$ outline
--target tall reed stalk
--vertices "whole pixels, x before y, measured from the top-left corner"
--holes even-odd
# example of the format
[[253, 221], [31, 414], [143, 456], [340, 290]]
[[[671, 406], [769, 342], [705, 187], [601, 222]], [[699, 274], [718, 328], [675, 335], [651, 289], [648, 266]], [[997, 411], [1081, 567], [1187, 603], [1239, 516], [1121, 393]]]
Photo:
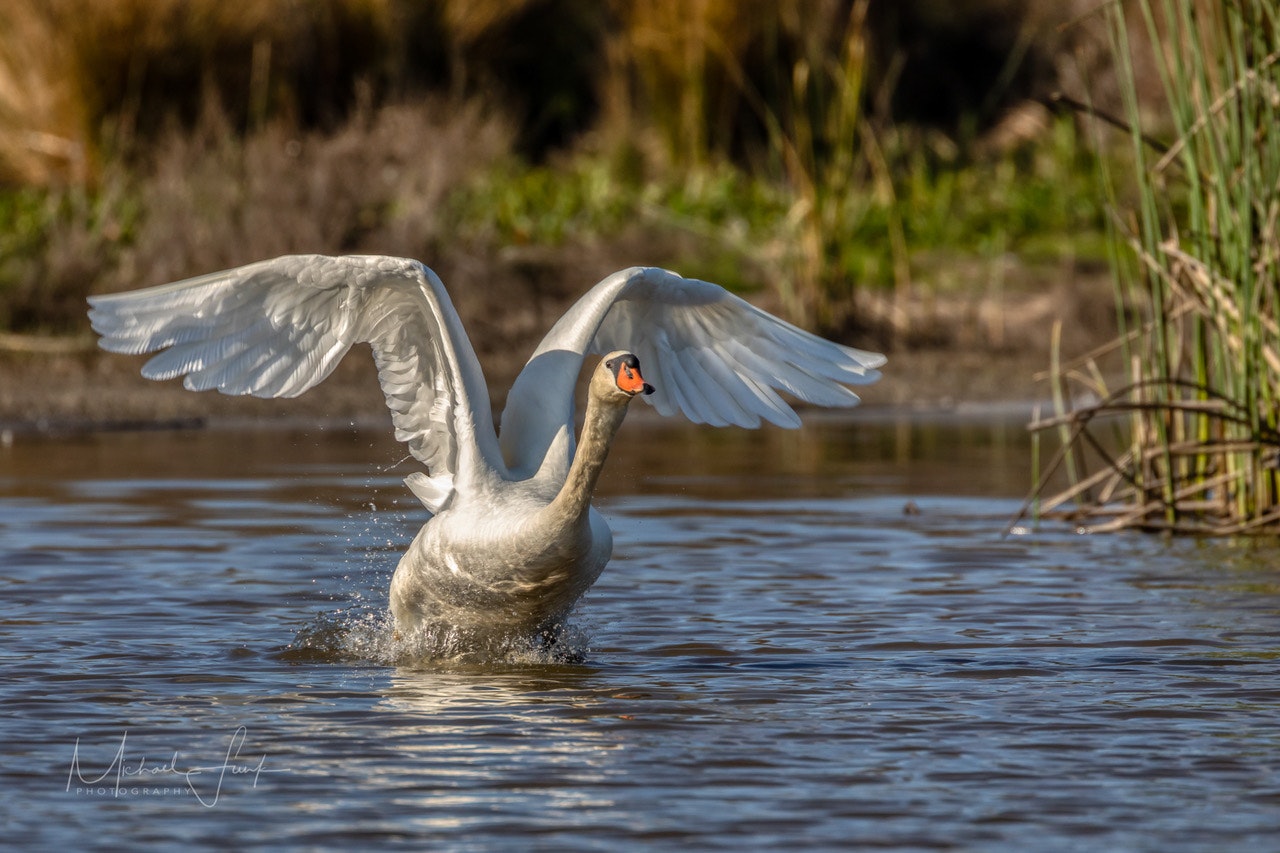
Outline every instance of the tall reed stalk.
[[[1280, 153], [1280, 13], [1272, 0], [1139, 0], [1135, 7], [1156, 50], [1156, 65], [1166, 100], [1170, 145], [1151, 144], [1140, 109], [1128, 27], [1118, 2], [1107, 11], [1130, 139], [1131, 171], [1111, 170], [1102, 177], [1114, 215], [1115, 281], [1122, 322], [1133, 308], [1146, 316], [1128, 323], [1109, 358], [1120, 357], [1111, 385], [1091, 378], [1092, 403], [1073, 407], [1065, 401], [1055, 417], [1033, 423], [1032, 428], [1067, 427], [1068, 433], [1060, 458], [1081, 460], [1088, 452], [1102, 464], [1094, 474], [1077, 465], [1070, 488], [1042, 502], [1041, 511], [1071, 514], [1095, 530], [1129, 527], [1202, 533], [1275, 532], [1280, 526]], [[1117, 415], [1130, 423], [1128, 441], [1118, 449], [1096, 436], [1097, 423]], [[1053, 381], [1078, 391], [1086, 373], [1056, 369]], [[1093, 354], [1075, 366], [1089, 365], [1088, 377], [1102, 376], [1103, 354]]]
[[[784, 4], [739, 3], [720, 0], [674, 3], [663, 0], [636, 0], [620, 3], [626, 23], [611, 52], [614, 57], [609, 99], [622, 127], [640, 122], [656, 133], [671, 165], [694, 176], [717, 160], [751, 159], [758, 172], [783, 187], [791, 201], [780, 295], [787, 314], [802, 325], [834, 329], [849, 318], [854, 287], [844, 257], [860, 218], [874, 205], [865, 199], [869, 191], [892, 196], [893, 186], [884, 156], [878, 152], [863, 116], [868, 0], [856, 0], [846, 5], [810, 0]], [[890, 236], [896, 259], [906, 262], [901, 222]], [[880, 201], [896, 213], [896, 204]]]

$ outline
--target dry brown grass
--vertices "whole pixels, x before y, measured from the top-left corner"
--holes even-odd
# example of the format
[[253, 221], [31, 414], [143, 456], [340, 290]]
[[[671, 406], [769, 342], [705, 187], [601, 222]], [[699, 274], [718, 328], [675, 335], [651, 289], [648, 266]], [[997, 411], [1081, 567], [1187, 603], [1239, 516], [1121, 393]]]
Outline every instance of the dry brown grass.
[[148, 152], [150, 144], [176, 126], [191, 129], [213, 102], [237, 132], [246, 133], [273, 121], [333, 131], [360, 108], [362, 91], [376, 107], [431, 93], [503, 101], [529, 139], [562, 143], [565, 132], [581, 130], [593, 114], [596, 64], [607, 15], [595, 0], [435, 0], [313, 0], [8, 0], [0, 6], [0, 185], [43, 185], [96, 179], [99, 158]]
[[314, 0], [8, 0], [0, 6], [0, 184], [92, 178], [100, 146], [110, 154], [158, 136], [176, 122], [190, 128], [213, 98], [240, 132], [277, 120], [333, 129], [356, 107], [356, 87], [367, 86], [381, 104], [428, 90], [501, 99], [519, 123], [522, 150], [545, 153], [545, 144], [563, 145], [586, 128], [597, 127], [612, 139], [638, 140], [654, 158], [686, 166], [717, 157], [768, 159], [776, 142], [770, 122], [819, 121], [833, 93], [823, 91], [823, 66], [847, 60], [849, 39], [865, 40], [872, 59], [872, 99], [882, 113], [902, 80], [910, 88], [915, 67], [929, 80], [903, 96], [944, 98], [991, 83], [964, 66], [940, 81], [937, 62], [922, 62], [920, 29], [931, 27], [948, 39], [962, 34], [981, 45], [976, 28], [996, 21], [1014, 43], [998, 87], [1028, 68], [1046, 66], [1042, 46], [1059, 43], [1056, 26], [1093, 6], [1092, 0], [1065, 0], [1050, 11], [1031, 0], [982, 0], [957, 13], [948, 3], [914, 0], [895, 12], [889, 4], [871, 4], [857, 33], [848, 29], [853, 0], [607, 0]]
[[197, 118], [207, 101], [216, 100], [241, 130], [275, 116], [339, 118], [350, 105], [354, 82], [375, 72], [393, 30], [392, 0], [345, 0], [303, 4], [284, 0], [9, 0], [0, 7], [0, 183], [41, 184], [92, 179], [99, 147], [129, 148], [138, 133], [156, 135], [177, 119], [189, 123]]
[[435, 101], [411, 106], [386, 107], [361, 114], [335, 132], [297, 132], [283, 123], [274, 123], [243, 137], [233, 132], [223, 114], [209, 109], [194, 133], [170, 133], [156, 145], [149, 170], [139, 173], [116, 162], [102, 174], [99, 189], [91, 195], [73, 187], [50, 194], [44, 246], [28, 257], [8, 259], [7, 277], [16, 282], [4, 300], [10, 329], [75, 328], [82, 326], [85, 294], [160, 283], [284, 253], [301, 252], [384, 253], [419, 257], [437, 256], [442, 234], [442, 203], [448, 193], [510, 151], [510, 125], [478, 104]]
[[[765, 264], [775, 304], [799, 322], [847, 334], [855, 289], [878, 286], [888, 277], [905, 286], [914, 273], [895, 180], [917, 165], [894, 155], [865, 109], [872, 100], [863, 76], [874, 45], [868, 0], [606, 0], [92, 0], [6, 0], [0, 3], [0, 186], [41, 186], [43, 209], [23, 222], [36, 237], [16, 240], [0, 232], [0, 326], [28, 330], [70, 322], [83, 292], [158, 282], [287, 251], [385, 251], [439, 259], [441, 199], [476, 171], [514, 151], [540, 163], [584, 153], [608, 165], [606, 178], [640, 199], [657, 187], [712, 185], [729, 172], [766, 191], [706, 204], [691, 191], [667, 219], [674, 223], [627, 262], [668, 258], [684, 227], [698, 244], [727, 231], [725, 219], [685, 226], [704, 207], [744, 207], [767, 195], [768, 207], [729, 217], [735, 224], [766, 217], [773, 225], [733, 239], [734, 266]], [[861, 251], [867, 243], [892, 245], [891, 264]], [[1013, 8], [1034, 0], [983, 0], [982, 8]], [[570, 238], [587, 244], [602, 235], [573, 233]], [[908, 3], [945, 8], [941, 0]]]
[[53, 19], [37, 12], [33, 0], [14, 0], [0, 6], [0, 83], [0, 184], [42, 185], [58, 177], [82, 183], [89, 174], [86, 106], [73, 68], [76, 61], [68, 43], [58, 39]]
[[172, 134], [160, 148], [153, 173], [142, 189], [141, 202], [147, 213], [146, 223], [125, 255], [121, 277], [133, 281], [164, 281], [285, 253], [314, 251], [394, 254], [429, 258], [441, 233], [441, 207], [448, 192], [510, 151], [510, 131], [505, 122], [477, 105], [435, 101], [425, 106], [388, 107], [357, 116], [334, 133], [299, 133], [277, 123], [240, 140], [215, 113], [203, 121], [197, 135]]

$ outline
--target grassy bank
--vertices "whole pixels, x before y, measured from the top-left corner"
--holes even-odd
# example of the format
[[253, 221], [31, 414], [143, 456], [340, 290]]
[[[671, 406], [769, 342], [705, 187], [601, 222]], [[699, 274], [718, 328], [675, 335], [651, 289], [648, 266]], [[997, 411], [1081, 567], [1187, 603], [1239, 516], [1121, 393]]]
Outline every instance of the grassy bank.
[[289, 251], [404, 253], [448, 266], [525, 247], [568, 258], [602, 250], [624, 262], [662, 263], [745, 292], [763, 292], [800, 322], [836, 333], [854, 328], [857, 290], [872, 294], [912, 288], [933, 291], [988, 283], [956, 280], [956, 258], [997, 261], [1010, 254], [1047, 267], [1101, 256], [1103, 227], [1088, 157], [1081, 156], [1072, 122], [1059, 119], [1043, 140], [1000, 158], [964, 159], [899, 130], [885, 135], [882, 174], [857, 178], [824, 203], [841, 207], [820, 228], [821, 247], [813, 249], [808, 197], [783, 178], [756, 174], [725, 160], [657, 169], [627, 149], [582, 149], [537, 165], [512, 152], [507, 119], [477, 104], [434, 102], [374, 110], [329, 133], [270, 126], [241, 137], [214, 114], [190, 133], [175, 133], [157, 145], [147, 164], [107, 160], [94, 186], [0, 188], [0, 327], [23, 332], [68, 332], [81, 329], [85, 294], [161, 282]]
[[1093, 182], [1094, 164], [1071, 119], [1053, 117], [1025, 97], [1046, 22], [1015, 0], [976, 3], [971, 29], [995, 20], [1019, 21], [981, 99], [956, 98], [967, 112], [941, 121], [901, 120], [891, 103], [911, 100], [890, 21], [864, 1], [763, 4], [550, 0], [510, 4], [334, 0], [303, 16], [293, 3], [111, 2], [92, 4], [16, 0], [3, 10], [0, 31], [0, 329], [22, 332], [82, 331], [84, 294], [165, 281], [289, 251], [376, 252], [415, 256], [449, 270], [531, 260], [588, 283], [618, 263], [660, 263], [755, 294], [803, 325], [884, 347], [937, 338], [937, 328], [913, 326], [907, 302], [967, 289], [987, 297], [1007, 284], [1007, 259], [1052, 270], [1103, 258], [1104, 217]]

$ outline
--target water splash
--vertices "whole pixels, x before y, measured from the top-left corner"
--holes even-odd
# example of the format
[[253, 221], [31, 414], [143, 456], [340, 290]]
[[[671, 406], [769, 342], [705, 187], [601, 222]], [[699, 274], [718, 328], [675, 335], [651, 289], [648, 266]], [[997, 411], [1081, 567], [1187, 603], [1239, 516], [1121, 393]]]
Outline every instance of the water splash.
[[309, 624], [300, 629], [292, 642], [279, 651], [281, 660], [298, 663], [367, 663], [392, 666], [417, 666], [496, 664], [539, 665], [583, 662], [586, 658], [589, 638], [581, 628], [571, 624], [562, 625], [551, 642], [539, 636], [499, 634], [448, 624], [424, 625], [408, 634], [398, 631], [389, 612], [359, 604], [350, 608], [320, 614]]
[[[447, 624], [425, 625], [408, 634], [398, 631], [385, 602], [396, 562], [420, 523], [420, 507], [414, 502], [412, 515], [393, 498], [389, 505], [377, 500], [380, 483], [372, 479], [363, 486], [375, 496], [363, 502], [359, 510], [347, 513], [348, 527], [334, 535], [347, 555], [344, 571], [327, 579], [329, 598], [336, 609], [316, 615], [278, 654], [281, 660], [299, 663], [364, 663], [393, 666], [489, 665], [493, 664], [528, 665], [579, 663], [585, 660], [589, 641], [584, 630], [569, 624], [557, 626], [552, 642], [537, 636], [504, 634]], [[397, 467], [404, 459], [388, 467]]]

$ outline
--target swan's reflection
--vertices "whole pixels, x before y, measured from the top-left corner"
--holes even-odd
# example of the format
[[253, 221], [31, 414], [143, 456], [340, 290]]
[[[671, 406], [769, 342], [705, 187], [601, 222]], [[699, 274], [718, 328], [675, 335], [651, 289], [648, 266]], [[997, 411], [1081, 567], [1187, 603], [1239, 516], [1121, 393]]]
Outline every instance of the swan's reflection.
[[614, 814], [619, 808], [608, 783], [624, 771], [614, 761], [623, 744], [609, 722], [606, 702], [597, 694], [596, 673], [588, 667], [547, 665], [535, 667], [476, 665], [426, 669], [403, 667], [392, 670], [371, 722], [388, 734], [387, 744], [398, 755], [395, 763], [374, 759], [369, 770], [377, 772], [380, 787], [392, 789], [394, 806], [413, 815], [413, 822], [426, 829], [457, 829], [521, 815], [561, 826]]

